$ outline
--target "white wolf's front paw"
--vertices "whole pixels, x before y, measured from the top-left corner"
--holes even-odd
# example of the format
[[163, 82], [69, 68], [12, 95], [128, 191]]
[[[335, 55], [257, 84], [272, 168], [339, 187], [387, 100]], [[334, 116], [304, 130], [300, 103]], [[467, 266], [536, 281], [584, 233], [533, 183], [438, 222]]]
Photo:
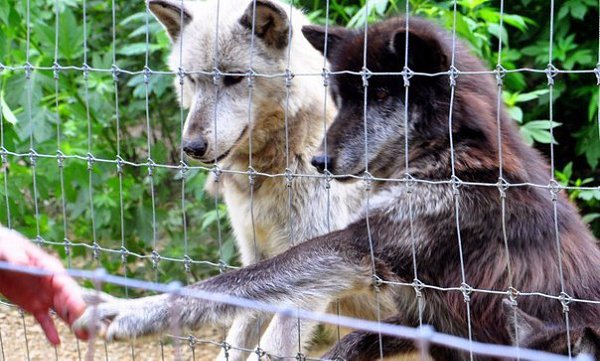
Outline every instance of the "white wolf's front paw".
[[85, 312], [73, 323], [73, 330], [84, 330], [91, 334], [99, 336], [109, 341], [118, 340], [128, 340], [160, 333], [168, 329], [168, 310], [165, 303], [151, 297], [138, 299], [126, 300], [115, 298], [110, 296], [110, 301], [89, 305]]

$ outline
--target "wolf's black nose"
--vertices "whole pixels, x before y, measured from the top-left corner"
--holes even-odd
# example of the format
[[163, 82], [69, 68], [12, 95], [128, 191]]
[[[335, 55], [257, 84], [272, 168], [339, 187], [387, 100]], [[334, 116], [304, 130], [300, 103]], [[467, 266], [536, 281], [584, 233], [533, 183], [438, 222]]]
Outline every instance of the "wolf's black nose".
[[322, 154], [318, 155], [317, 155], [312, 158], [311, 163], [314, 167], [316, 167], [319, 172], [324, 172], [326, 168], [330, 171], [331, 171], [332, 163], [330, 157], [326, 155]]
[[202, 138], [198, 138], [200, 139], [195, 139], [190, 141], [184, 140], [183, 143], [183, 151], [189, 156], [196, 158], [201, 158], [205, 153], [207, 149], [207, 142]]

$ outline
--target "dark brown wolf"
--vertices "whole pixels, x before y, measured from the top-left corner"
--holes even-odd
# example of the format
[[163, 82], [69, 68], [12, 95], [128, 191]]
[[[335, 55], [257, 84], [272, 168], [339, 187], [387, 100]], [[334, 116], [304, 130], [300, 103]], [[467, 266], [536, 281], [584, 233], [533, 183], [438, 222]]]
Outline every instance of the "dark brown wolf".
[[[368, 212], [362, 210], [363, 218], [344, 229], [311, 239], [270, 259], [194, 284], [190, 288], [321, 311], [338, 298], [377, 293], [380, 300], [394, 302], [396, 312], [385, 321], [414, 327], [426, 322], [442, 332], [471, 338], [483, 342], [512, 344], [501, 302], [512, 287], [522, 293], [537, 292], [557, 296], [564, 292], [560, 300], [538, 295], [519, 295], [518, 304], [523, 311], [549, 325], [561, 325], [567, 316], [573, 330], [600, 324], [600, 306], [578, 300], [600, 300], [600, 253], [595, 240], [563, 193], [547, 189], [551, 172], [539, 153], [524, 144], [515, 125], [501, 108], [500, 113], [503, 179], [510, 184], [528, 183], [542, 185], [501, 187], [468, 185], [472, 182], [498, 183], [499, 173], [496, 112], [496, 84], [492, 76], [460, 74], [456, 80], [451, 124], [450, 128], [451, 89], [447, 76], [414, 76], [410, 80], [408, 109], [405, 100], [406, 87], [401, 76], [383, 75], [362, 76], [352, 74], [363, 72], [364, 32], [330, 27], [327, 56], [334, 72], [331, 89], [340, 110], [327, 134], [328, 148], [313, 159], [313, 164], [337, 174], [362, 176], [366, 169], [376, 178], [406, 178], [406, 173], [425, 182], [374, 181]], [[161, 295], [131, 300], [113, 300], [88, 309], [76, 326], [85, 327], [97, 317], [106, 322], [110, 338], [122, 339], [163, 332], [174, 324], [194, 329], [205, 323], [227, 323], [247, 309], [189, 298]], [[406, 60], [412, 72], [447, 72], [452, 64], [451, 37], [430, 22], [413, 18], [408, 29], [404, 18], [395, 18], [369, 27], [366, 66], [370, 72], [402, 72]], [[353, 360], [370, 360], [379, 358], [379, 336], [359, 331], [347, 335], [327, 356]], [[461, 71], [478, 72], [486, 68], [458, 41], [454, 66]], [[383, 354], [389, 356], [414, 350], [414, 343], [383, 336]], [[439, 287], [460, 287], [464, 292], [453, 290], [442, 291], [425, 287], [422, 291], [423, 307], [419, 307], [413, 287], [398, 284], [415, 280], [415, 265], [420, 282]], [[325, 29], [307, 25], [302, 32], [317, 49], [324, 50]], [[432, 347], [432, 357], [441, 360], [460, 360], [466, 356], [458, 352]], [[405, 59], [405, 38], [409, 39], [409, 59]], [[501, 193], [505, 195], [503, 230]], [[382, 281], [374, 285], [373, 271]], [[495, 290], [502, 294], [485, 293], [478, 290]], [[409, 156], [407, 168], [403, 156]]]
[[[497, 87], [491, 75], [461, 75], [452, 79], [455, 83], [451, 130], [449, 120], [451, 108], [451, 88], [448, 76], [414, 76], [406, 89], [402, 76], [376, 75], [377, 72], [402, 72], [406, 63], [413, 72], [435, 73], [446, 72], [454, 65], [459, 71], [476, 72], [487, 70], [459, 40], [452, 65], [452, 37], [431, 22], [416, 18], [411, 19], [408, 27], [404, 18], [395, 18], [369, 27], [365, 65], [363, 56], [364, 32], [339, 28], [329, 29], [326, 55], [334, 72], [347, 71], [333, 77], [331, 90], [340, 110], [327, 134], [327, 154], [320, 153], [312, 160], [315, 167], [328, 169], [335, 174], [363, 175], [368, 161], [368, 171], [376, 178], [404, 178], [407, 171], [414, 178], [435, 181], [451, 180], [454, 163], [455, 186], [417, 184], [412, 191], [414, 241], [418, 278], [425, 283], [443, 287], [460, 286], [463, 279], [458, 243], [460, 239], [464, 264], [464, 282], [473, 288], [501, 291], [513, 287], [521, 291], [535, 291], [557, 296], [562, 292], [557, 239], [560, 247], [564, 292], [574, 299], [600, 300], [600, 253], [593, 237], [563, 193], [533, 186], [511, 187], [500, 192], [497, 187], [461, 186], [459, 181], [497, 183], [499, 179], [499, 153], [502, 149], [503, 180], [513, 184], [526, 183], [548, 186], [551, 172], [540, 154], [524, 144], [514, 123], [503, 109], [497, 109]], [[381, 182], [373, 202], [380, 210], [371, 212], [371, 224], [378, 260], [382, 260], [397, 278], [410, 281], [413, 277], [407, 186]], [[461, 292], [440, 292], [425, 290], [424, 320], [441, 331], [468, 336], [467, 309]], [[474, 339], [486, 342], [511, 343], [506, 328], [496, 326], [505, 323], [500, 305], [501, 297], [475, 292], [469, 295], [472, 333]], [[565, 324], [562, 302], [538, 296], [519, 297], [519, 306], [528, 313], [550, 324]], [[588, 325], [600, 325], [600, 306], [574, 302], [569, 304], [568, 321], [575, 330]], [[349, 336], [327, 356], [347, 357], [361, 347], [371, 348], [374, 353], [363, 359], [377, 358], [378, 347], [369, 346], [368, 337], [361, 346], [361, 332]], [[302, 32], [316, 48], [323, 51], [325, 43], [324, 27], [306, 26]], [[401, 307], [401, 314], [390, 321], [413, 326], [418, 324], [416, 309]], [[390, 340], [384, 350], [387, 354], [413, 347], [405, 342]], [[505, 195], [505, 237], [502, 228], [501, 192]], [[367, 89], [360, 74], [365, 66], [371, 74]], [[408, 142], [408, 169], [404, 163], [406, 138]], [[497, 114], [499, 110], [501, 143], [498, 144]], [[405, 113], [405, 90], [409, 88], [408, 109]], [[450, 134], [453, 138], [454, 162], [451, 156]], [[453, 359], [443, 350], [441, 359]], [[405, 56], [407, 37], [409, 45], [407, 62]], [[508, 262], [511, 264], [512, 280], [509, 279]], [[365, 128], [368, 152], [365, 157]], [[554, 226], [555, 208], [558, 236]], [[404, 294], [398, 305], [406, 301]], [[504, 244], [506, 240], [509, 260]]]
[[512, 340], [513, 344], [521, 347], [541, 350], [563, 355], [568, 355], [570, 348], [572, 356], [583, 353], [593, 356], [596, 360], [600, 360], [600, 325], [598, 324], [571, 328], [567, 338], [567, 330], [563, 321], [558, 324], [549, 325], [538, 319], [525, 313], [517, 307], [512, 306], [511, 302], [504, 300], [504, 311], [507, 318], [507, 328]]

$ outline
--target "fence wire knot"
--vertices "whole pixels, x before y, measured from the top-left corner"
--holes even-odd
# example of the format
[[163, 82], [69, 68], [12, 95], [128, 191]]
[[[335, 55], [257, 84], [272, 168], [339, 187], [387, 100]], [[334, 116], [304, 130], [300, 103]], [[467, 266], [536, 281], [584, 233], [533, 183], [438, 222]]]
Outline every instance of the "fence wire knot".
[[295, 76], [295, 74], [288, 68], [286, 68], [285, 71], [285, 87], [290, 89], [292, 81]]
[[452, 175], [451, 178], [450, 183], [454, 192], [455, 195], [459, 195], [459, 190], [462, 186], [463, 185], [463, 181], [458, 177], [456, 175]]
[[220, 181], [220, 177], [222, 173], [222, 171], [218, 164], [214, 164], [211, 170], [214, 176], [214, 182], [217, 183]]
[[115, 83], [119, 81], [119, 76], [121, 72], [121, 69], [115, 64], [114, 63], [111, 67], [111, 71], [113, 78], [113, 80]]
[[61, 66], [56, 62], [54, 62], [52, 66], [53, 74], [53, 78], [54, 80], [58, 80], [59, 78], [59, 73], [61, 69]]
[[0, 158], [1, 156], [2, 163], [8, 163], [8, 150], [4, 147], [2, 146], [0, 150]]
[[91, 171], [93, 169], [93, 165], [95, 161], [93, 154], [89, 153], [87, 153], [87, 167], [88, 171]]
[[65, 155], [59, 150], [58, 149], [56, 157], [57, 163], [59, 168], [63, 168], [65, 157]]
[[180, 160], [180, 169], [179, 173], [182, 180], [185, 180], [187, 172], [189, 169], [189, 168], [186, 162], [182, 160], [181, 162]]
[[406, 190], [407, 193], [412, 193], [413, 189], [413, 187], [417, 184], [416, 179], [408, 172], [404, 174], [404, 176], [403, 181], [407, 189]]
[[150, 77], [152, 75], [152, 71], [146, 64], [143, 69], [143, 80], [146, 85], [149, 83]]
[[412, 286], [415, 292], [417, 298], [421, 298], [422, 296], [422, 292], [424, 288], [425, 284], [417, 278], [415, 278], [412, 283]]
[[294, 173], [291, 169], [287, 168], [286, 168], [284, 173], [286, 181], [286, 185], [289, 189], [292, 185], [292, 184], [294, 177]]
[[510, 302], [516, 305], [517, 301], [517, 298], [520, 294], [520, 292], [515, 288], [511, 286], [510, 286], [507, 291], [508, 299], [509, 297]]
[[563, 291], [559, 294], [558, 299], [561, 303], [563, 310], [564, 314], [565, 313], [569, 312], [569, 304], [571, 303], [572, 299], [572, 297], [565, 292]]
[[362, 86], [365, 88], [367, 88], [369, 84], [369, 83], [368, 79], [372, 76], [372, 72], [368, 69], [369, 68], [363, 67], [360, 72], [362, 80]]
[[306, 355], [300, 352], [298, 352], [295, 358], [296, 358], [297, 361], [305, 361], [306, 359]]
[[254, 352], [258, 357], [259, 359], [263, 358], [266, 354], [266, 352], [264, 350], [257, 346], [254, 351]]
[[196, 337], [192, 336], [194, 335], [189, 335], [191, 336], [188, 336], [188, 346], [193, 349], [195, 348], [197, 341]]
[[245, 75], [247, 79], [247, 84], [248, 88], [253, 88], [255, 81], [256, 76], [256, 72], [251, 68], [250, 69], [249, 68], [245, 74]]
[[125, 264], [126, 264], [128, 255], [129, 255], [129, 251], [123, 245], [120, 249], [120, 254], [122, 263]]
[[82, 66], [82, 72], [84, 81], [86, 81], [87, 82], [89, 75], [90, 68], [88, 64], [86, 63], [85, 62]]
[[191, 271], [191, 267], [192, 261], [190, 257], [186, 253], [183, 258], [184, 262], [184, 270], [186, 273], [190, 273]]
[[374, 178], [370, 172], [366, 171], [363, 174], [362, 178], [366, 185], [366, 191], [370, 191], [372, 188], [372, 183], [374, 179]]
[[600, 63], [598, 63], [595, 68], [594, 71], [595, 76], [596, 74], [597, 81], [597, 85], [600, 86]]
[[502, 177], [500, 177], [498, 178], [497, 187], [501, 198], [505, 198], [506, 196], [506, 192], [509, 188], [510, 184]]
[[321, 77], [322, 75], [323, 81], [323, 85], [326, 89], [329, 86], [330, 82], [330, 77], [331, 75], [330, 70], [324, 67], [322, 70]]
[[44, 239], [39, 235], [37, 235], [34, 240], [34, 243], [37, 243], [40, 247], [44, 243]]
[[151, 253], [151, 257], [153, 268], [156, 269], [161, 259], [161, 257], [159, 254], [156, 250], [153, 250]]
[[117, 173], [118, 175], [122, 175], [123, 173], [123, 166], [124, 160], [120, 157], [122, 156], [117, 156], [115, 161]]
[[70, 241], [66, 236], [63, 240], [64, 245], [65, 255], [69, 256], [71, 253], [71, 247], [72, 243]]
[[380, 291], [380, 287], [383, 283], [383, 281], [378, 275], [374, 274], [373, 276], [372, 274], [372, 282], [374, 289], [375, 287], [376, 292], [378, 292]]
[[402, 74], [404, 87], [408, 88], [410, 85], [410, 79], [414, 76], [414, 72], [409, 68], [410, 67], [404, 66], [402, 71], [401, 74]]
[[464, 283], [461, 283], [460, 289], [463, 294], [464, 300], [466, 302], [470, 302], [470, 296], [473, 291], [473, 288], [469, 285], [467, 283], [463, 282]]
[[38, 153], [34, 150], [36, 149], [30, 148], [29, 155], [30, 162], [32, 167], [36, 167], [37, 160], [38, 156]]
[[456, 85], [456, 80], [458, 77], [460, 73], [460, 72], [453, 64], [449, 69], [448, 73], [449, 77], [450, 87], [455, 87]]
[[220, 80], [222, 76], [222, 75], [221, 71], [218, 68], [214, 67], [212, 73], [212, 78], [213, 84], [214, 86], [218, 86], [220, 84]]
[[548, 86], [554, 86], [554, 80], [555, 76], [559, 73], [559, 71], [554, 65], [550, 63], [543, 72], [546, 74], [548, 82]]
[[98, 243], [94, 241], [92, 245], [92, 254], [94, 259], [97, 260], [99, 259], [100, 251], [100, 247]]
[[231, 345], [225, 341], [224, 340], [221, 344], [221, 348], [223, 349], [225, 359], [228, 360], [229, 358], [229, 352], [231, 349]]
[[184, 79], [186, 75], [187, 75], [185, 71], [182, 67], [178, 67], [177, 75], [179, 80], [179, 84], [181, 87], [184, 83]]
[[249, 168], [248, 166], [248, 171], [247, 171], [249, 183], [250, 186], [253, 186], [255, 183], [256, 172], [252, 166], [250, 166]]
[[495, 75], [498, 88], [503, 86], [503, 80], [506, 75], [506, 70], [501, 64], [497, 64], [495, 71]]
[[30, 62], [26, 62], [23, 68], [25, 72], [25, 77], [28, 81], [31, 77], [31, 73], [32, 73], [34, 68], [33, 67]]
[[226, 271], [226, 270], [229, 266], [224, 260], [220, 259], [218, 262], [218, 265], [220, 273], [222, 273]]
[[148, 175], [149, 177], [153, 177], [154, 173], [154, 170], [156, 166], [156, 164], [153, 160], [152, 158], [148, 158], [147, 163], [148, 171]]
[[561, 189], [561, 185], [554, 179], [550, 179], [552, 180], [549, 183], [548, 188], [550, 192], [552, 201], [556, 201], [558, 199], [558, 195]]
[[328, 191], [331, 187], [331, 183], [333, 179], [333, 174], [327, 169], [324, 172], [325, 182], [326, 182], [325, 187]]

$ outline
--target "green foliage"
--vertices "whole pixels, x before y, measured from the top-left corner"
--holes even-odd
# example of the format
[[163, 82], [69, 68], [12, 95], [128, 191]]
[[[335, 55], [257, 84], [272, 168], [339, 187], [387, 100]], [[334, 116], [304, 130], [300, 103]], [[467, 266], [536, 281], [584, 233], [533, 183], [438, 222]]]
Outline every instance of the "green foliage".
[[[63, 66], [81, 67], [85, 61], [93, 69], [110, 69], [115, 57], [118, 68], [140, 71], [147, 65], [154, 70], [164, 70], [170, 41], [158, 23], [147, 13], [143, 2], [117, 2], [114, 45], [111, 1], [87, 0], [87, 24], [83, 23], [82, 3], [75, 0], [59, 0], [57, 10], [54, 0], [31, 0], [30, 48], [26, 54], [26, 2], [11, 0], [0, 2], [0, 64], [18, 67], [28, 63], [48, 70], [34, 70], [28, 80], [23, 70], [4, 70], [0, 72], [0, 103], [4, 146], [11, 151], [28, 154], [31, 140], [39, 154], [56, 154], [57, 149], [67, 155], [85, 155], [89, 152], [99, 159], [117, 160], [117, 154], [127, 161], [144, 164], [150, 155], [155, 163], [178, 166], [181, 114], [173, 92], [172, 77], [153, 73], [146, 83], [144, 74], [119, 73], [116, 87], [111, 72], [89, 72], [86, 80], [81, 70], [61, 70], [56, 81], [51, 66], [56, 61]], [[0, 222], [5, 223], [9, 218], [14, 227], [34, 238], [38, 233], [47, 240], [61, 243], [66, 236], [71, 242], [91, 245], [94, 240], [103, 247], [113, 249], [115, 253], [101, 252], [97, 262], [90, 247], [70, 247], [73, 265], [92, 267], [102, 266], [113, 272], [130, 276], [165, 281], [176, 279], [192, 280], [216, 272], [218, 268], [194, 264], [186, 274], [183, 263], [161, 261], [154, 270], [152, 262], [129, 255], [123, 264], [119, 250], [122, 242], [129, 251], [149, 256], [154, 248], [163, 256], [182, 259], [186, 254], [196, 260], [235, 262], [235, 252], [224, 208], [202, 190], [206, 173], [192, 170], [185, 173], [185, 206], [181, 202], [182, 180], [180, 169], [153, 168], [153, 178], [148, 177], [148, 167], [123, 166], [120, 182], [115, 163], [94, 162], [90, 171], [86, 160], [66, 158], [59, 169], [56, 159], [37, 157], [34, 169], [30, 157], [10, 157], [3, 167], [8, 175], [6, 191], [3, 186], [4, 173], [0, 172], [0, 201], [8, 194], [8, 207], [0, 205]], [[555, 77], [553, 123], [549, 122], [549, 93], [544, 73], [508, 72], [504, 79], [503, 99], [511, 116], [518, 124], [525, 140], [549, 155], [550, 129], [553, 125], [557, 177], [565, 186], [598, 185], [600, 146], [598, 123], [598, 88], [594, 74], [560, 74]], [[500, 9], [490, 0], [458, 0], [455, 32], [493, 69], [498, 62], [498, 41], [502, 42], [501, 65], [507, 69], [528, 68], [545, 69], [549, 61], [549, 1], [518, 0], [507, 3], [500, 27]], [[559, 69], [593, 69], [598, 61], [597, 2], [569, 0], [556, 6], [552, 63]], [[299, 0], [293, 4], [303, 7], [313, 22], [357, 28], [404, 11], [407, 0], [331, 0], [328, 14], [323, 0]], [[454, 24], [453, 1], [409, 0], [411, 14], [434, 19], [450, 30]], [[596, 233], [600, 234], [600, 196], [598, 190], [573, 190], [568, 195], [576, 202]], [[156, 233], [154, 237], [151, 180], [154, 186]], [[218, 225], [222, 229], [222, 246], [219, 250]], [[183, 206], [188, 227], [183, 233]], [[36, 177], [37, 195], [33, 191], [33, 173]], [[66, 205], [63, 216], [62, 197]]]
[[[90, 172], [86, 159], [63, 159], [64, 193], [61, 187], [61, 177], [56, 158], [37, 158], [33, 169], [29, 157], [17, 158], [9, 156], [6, 164], [8, 201], [12, 226], [33, 238], [39, 233], [47, 241], [92, 244], [94, 240], [102, 247], [117, 250], [116, 253], [99, 252], [100, 258], [95, 261], [91, 249], [79, 246], [71, 247], [72, 262], [76, 265], [90, 267], [103, 266], [112, 272], [145, 279], [170, 280], [192, 280], [218, 272], [218, 268], [193, 264], [186, 275], [184, 263], [161, 261], [155, 270], [150, 260], [142, 261], [130, 254], [123, 265], [120, 250], [122, 243], [132, 253], [149, 255], [155, 248], [161, 256], [183, 259], [186, 254], [194, 260], [235, 263], [235, 254], [225, 211], [220, 204], [220, 217], [216, 217], [214, 197], [204, 194], [205, 173], [192, 170], [185, 173], [185, 211], [188, 228], [184, 234], [181, 194], [182, 177], [179, 169], [153, 168], [156, 239], [153, 230], [152, 190], [147, 168], [123, 165], [120, 183], [116, 163], [94, 162]], [[50, 69], [33, 71], [28, 81], [24, 71], [4, 70], [0, 75], [0, 102], [2, 113], [4, 146], [10, 151], [29, 153], [31, 138], [39, 154], [56, 154], [58, 148], [65, 155], [85, 155], [89, 152], [99, 159], [116, 160], [119, 149], [121, 158], [134, 163], [145, 163], [150, 153], [154, 163], [178, 165], [181, 114], [172, 89], [173, 77], [152, 73], [146, 86], [144, 75], [119, 73], [116, 87], [111, 72], [88, 72], [87, 83], [81, 70], [61, 70], [55, 83], [51, 67], [55, 60], [64, 67], [73, 66], [81, 67], [84, 62], [84, 37], [83, 10], [80, 2], [59, 0], [58, 13], [58, 46], [56, 50], [56, 9], [52, 0], [31, 0], [31, 18], [29, 63]], [[170, 40], [150, 14], [147, 26], [144, 2], [117, 2], [116, 42], [112, 44], [112, 23], [110, 1], [89, 0], [87, 10], [87, 63], [91, 68], [111, 69], [114, 55], [120, 69], [143, 70], [147, 51], [148, 65], [153, 70], [164, 69]], [[20, 67], [26, 63], [26, 8], [24, 2], [10, 1], [0, 3], [0, 63]], [[219, 253], [217, 221], [222, 229], [223, 252]], [[8, 220], [7, 207], [1, 206], [0, 221], [5, 224]], [[36, 217], [33, 172], [36, 178], [38, 217]], [[63, 227], [62, 196], [65, 200], [66, 231]], [[4, 204], [5, 188], [0, 186], [0, 197]], [[148, 98], [148, 119], [146, 115], [146, 94]], [[146, 32], [151, 40], [146, 48]], [[121, 232], [121, 216], [124, 226]]]
[[[549, 106], [550, 98], [546, 75], [526, 72], [508, 72], [504, 78], [503, 100], [511, 117], [519, 124], [524, 140], [540, 149], [548, 157], [551, 140], [550, 127], [554, 128], [555, 161], [558, 166], [575, 165], [576, 172], [569, 176], [570, 185], [580, 184], [599, 185], [600, 137], [598, 126], [598, 105], [600, 100], [595, 76], [590, 74], [579, 74], [557, 75], [552, 95], [553, 105], [553, 122], [549, 122]], [[506, 3], [500, 28], [500, 10], [495, 2], [488, 0], [457, 0], [456, 33], [470, 46], [473, 53], [486, 61], [492, 70], [498, 63], [498, 42], [503, 42], [500, 63], [507, 70], [523, 68], [546, 69], [549, 63], [550, 15], [550, 2], [531, 0], [519, 0]], [[553, 40], [552, 64], [562, 70], [590, 70], [595, 68], [598, 61], [598, 31], [597, 27], [598, 3], [593, 0], [568, 0], [556, 6]], [[366, 20], [370, 23], [406, 11], [406, 0], [331, 0], [329, 12], [330, 23], [358, 28], [363, 28]], [[410, 15], [432, 19], [448, 29], [452, 29], [454, 24], [454, 1], [409, 0]], [[599, 212], [597, 199], [600, 195], [598, 190], [570, 192], [571, 199], [576, 202], [598, 236], [600, 232]], [[306, 8], [313, 21], [324, 24], [326, 17], [324, 1], [299, 0], [300, 4]]]

